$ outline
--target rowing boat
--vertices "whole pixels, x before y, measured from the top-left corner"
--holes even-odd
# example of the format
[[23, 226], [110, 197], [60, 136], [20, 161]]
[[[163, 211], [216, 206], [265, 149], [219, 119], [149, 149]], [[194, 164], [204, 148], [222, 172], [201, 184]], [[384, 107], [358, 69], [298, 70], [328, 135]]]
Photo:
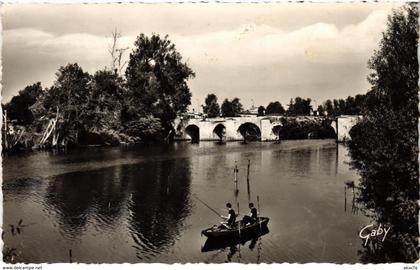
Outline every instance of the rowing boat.
[[269, 221], [269, 217], [260, 217], [256, 223], [250, 224], [245, 224], [241, 221], [236, 222], [232, 229], [228, 229], [222, 226], [215, 225], [202, 231], [202, 234], [210, 238], [218, 238], [225, 239], [242, 237], [262, 230], [263, 228], [266, 229]]
[[226, 248], [229, 247], [235, 246], [239, 244], [243, 246], [249, 244], [249, 248], [252, 250], [255, 246], [258, 240], [264, 235], [269, 233], [267, 226], [262, 226], [260, 230], [256, 230], [252, 232], [246, 233], [245, 234], [241, 233], [241, 237], [227, 238], [219, 238], [211, 237], [207, 239], [202, 247], [201, 252], [208, 252]]

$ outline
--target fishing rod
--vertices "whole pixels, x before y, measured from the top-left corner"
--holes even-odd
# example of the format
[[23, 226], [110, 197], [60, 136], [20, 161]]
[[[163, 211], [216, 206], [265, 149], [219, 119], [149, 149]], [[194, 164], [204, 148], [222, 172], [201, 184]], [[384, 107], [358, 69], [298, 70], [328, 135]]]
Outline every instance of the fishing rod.
[[208, 208], [214, 213], [218, 215], [218, 217], [221, 217], [221, 215], [215, 210], [199, 198], [194, 194], [191, 195], [193, 196], [204, 205]]

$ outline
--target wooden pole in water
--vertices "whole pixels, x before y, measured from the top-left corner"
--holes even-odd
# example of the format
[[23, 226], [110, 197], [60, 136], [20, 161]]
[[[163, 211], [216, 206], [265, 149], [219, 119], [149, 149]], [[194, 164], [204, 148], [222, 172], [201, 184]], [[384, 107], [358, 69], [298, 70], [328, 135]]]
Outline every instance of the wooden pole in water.
[[249, 179], [250, 171], [250, 159], [248, 159], [247, 174], [247, 188], [248, 198], [248, 202], [249, 204], [251, 199], [250, 188], [250, 177]]
[[73, 250], [69, 249], [69, 262], [72, 263], [72, 251]]
[[346, 212], [346, 203], [347, 205], [346, 198], [346, 186], [344, 186], [344, 212]]
[[249, 182], [250, 168], [250, 159], [248, 159], [247, 174], [247, 181]]
[[4, 134], [5, 149], [8, 149], [7, 136], [7, 110], [4, 110], [4, 127], [5, 133], [4, 132], [5, 136]]
[[238, 181], [237, 176], [238, 170], [237, 165], [235, 160], [234, 176], [235, 190], [237, 193], [238, 189]]
[[[239, 236], [239, 240], [241, 237], [241, 233], [240, 224], [240, 220], [238, 220], [238, 226]], [[240, 211], [239, 206], [239, 202], [237, 202], [238, 216], [239, 219], [239, 213]]]

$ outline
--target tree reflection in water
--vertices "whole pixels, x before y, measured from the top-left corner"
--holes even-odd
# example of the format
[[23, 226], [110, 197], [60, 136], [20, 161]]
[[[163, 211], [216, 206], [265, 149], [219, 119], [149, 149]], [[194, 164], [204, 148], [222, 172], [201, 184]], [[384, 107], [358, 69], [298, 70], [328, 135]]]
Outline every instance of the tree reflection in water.
[[138, 180], [133, 182], [133, 191], [129, 206], [131, 213], [129, 220], [131, 235], [136, 243], [137, 255], [138, 259], [148, 259], [156, 253], [160, 253], [167, 247], [174, 243], [181, 230], [183, 221], [189, 214], [191, 210], [190, 193], [190, 180], [189, 162], [185, 159], [177, 159], [175, 160], [165, 160], [147, 165], [147, 170], [143, 168], [139, 167], [132, 168], [130, 178]]
[[188, 160], [182, 159], [157, 161], [156, 162], [117, 166], [99, 170], [71, 173], [55, 176], [50, 183], [45, 202], [53, 208], [59, 220], [59, 225], [63, 236], [71, 240], [80, 238], [90, 222], [99, 227], [105, 227], [112, 230], [117, 229], [117, 223], [126, 222], [120, 220], [125, 218], [128, 212], [128, 226], [129, 232], [135, 243], [135, 247], [138, 259], [147, 259], [163, 251], [165, 247], [172, 245], [178, 236], [184, 219], [189, 215], [191, 206], [189, 195], [190, 191], [190, 173]]
[[88, 172], [84, 171], [64, 174], [53, 177], [48, 188], [45, 199], [46, 203], [54, 209], [59, 219], [60, 230], [63, 232], [63, 236], [70, 239], [74, 239], [79, 237], [89, 221], [93, 222], [98, 226], [112, 228], [122, 214], [127, 197], [128, 181], [121, 173], [119, 166]]

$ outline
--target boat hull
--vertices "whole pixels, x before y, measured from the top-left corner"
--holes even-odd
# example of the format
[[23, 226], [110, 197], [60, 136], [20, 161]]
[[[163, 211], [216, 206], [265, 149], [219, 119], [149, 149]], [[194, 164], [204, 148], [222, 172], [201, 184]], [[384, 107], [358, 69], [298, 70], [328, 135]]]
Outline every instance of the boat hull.
[[207, 239], [202, 247], [201, 252], [208, 252], [222, 249], [235, 246], [239, 244], [242, 245], [248, 245], [249, 242], [249, 248], [252, 249], [254, 248], [257, 242], [261, 237], [269, 232], [268, 227], [266, 226], [262, 226], [261, 230], [257, 230], [243, 234], [242, 232], [241, 237], [227, 238], [213, 238], [211, 237]]
[[220, 227], [213, 227], [206, 229], [202, 231], [202, 234], [208, 237], [208, 238], [227, 239], [231, 238], [232, 239], [242, 238], [242, 236], [245, 236], [250, 234], [257, 233], [262, 230], [267, 229], [268, 221], [269, 223], [269, 218], [265, 217], [261, 217], [259, 221], [259, 222], [256, 223], [248, 226], [244, 226], [239, 229], [237, 228], [229, 230], [230, 229], [220, 229]]

